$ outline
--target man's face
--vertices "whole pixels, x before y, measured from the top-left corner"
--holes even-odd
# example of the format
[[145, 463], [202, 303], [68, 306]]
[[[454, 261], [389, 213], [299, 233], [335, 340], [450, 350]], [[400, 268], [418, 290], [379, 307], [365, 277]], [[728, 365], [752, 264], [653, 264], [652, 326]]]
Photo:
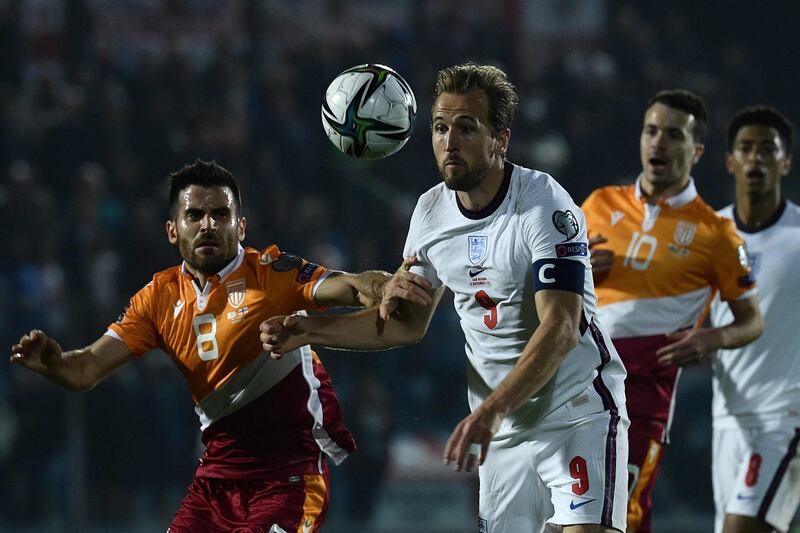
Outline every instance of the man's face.
[[245, 219], [238, 216], [233, 193], [228, 187], [217, 186], [209, 187], [190, 185], [180, 193], [177, 202], [175, 219], [167, 222], [168, 239], [173, 244], [177, 244], [182, 258], [194, 269], [205, 275], [214, 275], [236, 256], [239, 242], [245, 238]]
[[493, 137], [488, 115], [489, 101], [484, 90], [477, 90], [464, 94], [444, 92], [437, 98], [432, 111], [432, 145], [438, 168], [447, 187], [453, 190], [462, 191], [472, 190], [488, 175], [493, 159], [499, 158], [501, 162], [505, 155], [510, 131], [505, 129], [497, 138]]
[[663, 189], [689, 176], [692, 165], [696, 163], [703, 151], [703, 145], [696, 142], [692, 133], [695, 122], [695, 116], [667, 106], [661, 103], [655, 103], [645, 111], [643, 128], [640, 139], [640, 154], [644, 179], [653, 185]]
[[791, 165], [791, 157], [787, 152], [778, 132], [775, 128], [761, 125], [748, 125], [739, 129], [733, 142], [732, 151], [726, 155], [726, 163], [728, 171], [734, 176], [737, 190], [743, 190], [753, 198], [763, 198], [773, 193], [779, 185], [781, 177], [788, 173]]

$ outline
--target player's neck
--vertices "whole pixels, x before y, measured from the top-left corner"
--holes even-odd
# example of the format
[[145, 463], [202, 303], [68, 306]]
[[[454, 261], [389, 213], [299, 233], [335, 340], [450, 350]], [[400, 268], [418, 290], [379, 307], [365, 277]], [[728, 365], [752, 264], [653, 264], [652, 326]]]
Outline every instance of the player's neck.
[[675, 196], [685, 189], [689, 183], [689, 176], [687, 175], [675, 182], [670, 184], [655, 184], [647, 180], [646, 178], [641, 180], [641, 191], [648, 203], [658, 203], [659, 200], [664, 200]]
[[762, 196], [753, 196], [746, 191], [737, 189], [735, 209], [738, 219], [748, 226], [755, 227], [759, 227], [773, 218], [781, 203], [781, 196], [780, 189], [776, 187], [772, 192]]
[[498, 193], [503, 183], [504, 177], [504, 165], [502, 160], [499, 165], [495, 165], [490, 168], [489, 173], [477, 186], [468, 191], [457, 191], [458, 197], [463, 207], [470, 211], [480, 211], [489, 205]]

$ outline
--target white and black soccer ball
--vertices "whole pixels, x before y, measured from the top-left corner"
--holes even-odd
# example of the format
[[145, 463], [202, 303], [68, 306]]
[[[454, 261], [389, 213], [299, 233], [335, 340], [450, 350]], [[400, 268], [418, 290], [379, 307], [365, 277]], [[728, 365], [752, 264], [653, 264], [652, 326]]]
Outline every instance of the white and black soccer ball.
[[332, 143], [343, 152], [358, 159], [377, 159], [389, 156], [402, 148], [411, 136], [416, 118], [417, 106], [411, 87], [397, 72], [387, 66], [376, 64], [363, 64], [346, 70], [336, 77], [327, 89], [322, 106], [322, 121], [325, 132]]

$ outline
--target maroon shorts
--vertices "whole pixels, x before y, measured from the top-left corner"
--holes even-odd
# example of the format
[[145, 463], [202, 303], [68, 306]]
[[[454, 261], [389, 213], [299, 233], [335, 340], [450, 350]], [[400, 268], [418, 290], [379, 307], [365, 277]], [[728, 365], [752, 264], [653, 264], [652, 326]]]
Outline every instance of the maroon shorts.
[[320, 530], [325, 516], [329, 499], [329, 473], [327, 465], [323, 460], [322, 472], [314, 474], [303, 473], [306, 469], [298, 468], [295, 474], [290, 468], [268, 479], [252, 480], [231, 480], [195, 476], [169, 528], [167, 533], [238, 533], [299, 532], [316, 532]]
[[631, 533], [650, 533], [652, 529], [652, 493], [659, 470], [664, 445], [662, 442], [665, 431], [665, 425], [651, 420], [632, 418], [629, 430], [629, 460], [628, 464], [629, 476], [629, 496], [627, 518], [627, 531]]

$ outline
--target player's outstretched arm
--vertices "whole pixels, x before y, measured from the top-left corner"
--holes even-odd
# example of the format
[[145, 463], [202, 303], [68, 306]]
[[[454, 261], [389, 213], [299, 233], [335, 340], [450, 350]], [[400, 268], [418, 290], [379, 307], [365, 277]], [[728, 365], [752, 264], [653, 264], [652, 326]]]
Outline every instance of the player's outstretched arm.
[[[431, 286], [425, 278], [409, 271], [410, 266], [416, 263], [416, 258], [410, 258], [405, 260], [401, 266], [394, 275], [381, 271], [367, 271], [357, 274], [333, 272], [318, 287], [315, 298], [316, 302], [324, 306], [358, 306], [371, 307], [380, 303], [385, 304], [389, 299], [388, 295], [395, 300], [401, 298], [422, 305], [427, 305], [431, 303], [429, 292]], [[394, 300], [392, 310], [398, 306]]]
[[58, 343], [41, 330], [33, 330], [27, 334], [22, 336], [19, 342], [12, 346], [10, 360], [11, 364], [19, 364], [30, 369], [69, 389], [81, 391], [91, 389], [109, 375], [117, 368], [131, 359], [133, 355], [123, 341], [104, 335], [92, 344], [84, 348], [64, 352]]
[[671, 334], [667, 337], [677, 341], [656, 351], [659, 363], [666, 365], [686, 366], [698, 363], [709, 357], [718, 349], [730, 349], [746, 345], [758, 338], [763, 332], [764, 326], [758, 303], [757, 296], [728, 302], [734, 320], [729, 324], [715, 328], [697, 328], [689, 330], [682, 330]]
[[362, 350], [379, 350], [414, 344], [424, 337], [444, 288], [441, 287], [427, 297], [432, 301], [427, 306], [403, 300], [388, 321], [382, 319], [377, 308], [372, 308], [348, 314], [309, 317], [296, 315], [273, 317], [260, 324], [260, 337], [264, 350], [270, 352], [273, 358], [279, 358], [284, 354], [306, 344], [315, 344], [337, 349]]

